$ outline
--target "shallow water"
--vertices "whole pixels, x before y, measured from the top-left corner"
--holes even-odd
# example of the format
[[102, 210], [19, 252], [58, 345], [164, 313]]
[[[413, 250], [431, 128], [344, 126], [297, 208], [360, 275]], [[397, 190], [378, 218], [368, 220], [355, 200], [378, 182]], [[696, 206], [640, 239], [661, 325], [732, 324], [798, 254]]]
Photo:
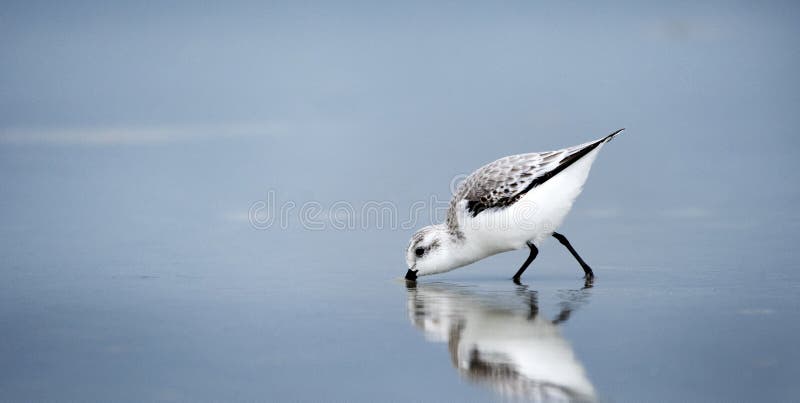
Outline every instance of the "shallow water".
[[0, 398], [11, 400], [229, 400], [370, 401], [383, 400], [478, 401], [510, 398], [621, 401], [792, 400], [799, 394], [800, 352], [795, 339], [800, 329], [800, 281], [791, 246], [798, 230], [796, 220], [772, 214], [749, 220], [728, 218], [723, 212], [707, 217], [674, 218], [641, 212], [611, 217], [586, 214], [579, 203], [563, 230], [598, 275], [591, 289], [584, 287], [580, 268], [557, 242], [547, 243], [519, 287], [508, 280], [525, 257], [524, 251], [503, 254], [438, 277], [423, 278], [412, 288], [404, 282], [403, 250], [411, 231], [367, 229], [311, 231], [294, 226], [257, 230], [230, 210], [245, 210], [259, 195], [245, 196], [217, 189], [246, 189], [260, 173], [231, 181], [216, 180], [214, 175], [237, 178], [237, 174], [205, 171], [200, 161], [189, 168], [159, 169], [159, 162], [176, 155], [209, 157], [210, 150], [160, 149], [76, 150], [17, 148], [4, 150], [2, 249], [3, 267], [0, 273]]
[[284, 277], [209, 264], [198, 273], [199, 263], [188, 263], [151, 267], [99, 267], [73, 273], [24, 273], [23, 267], [4, 275], [1, 312], [4, 331], [2, 396], [13, 399], [213, 400], [218, 399], [372, 400], [386, 398], [440, 400], [481, 400], [506, 396], [533, 398], [566, 396], [590, 400], [788, 400], [799, 392], [792, 379], [800, 360], [794, 336], [798, 330], [797, 283], [710, 282], [708, 273], [676, 275], [654, 270], [597, 266], [600, 277], [592, 288], [584, 288], [578, 274], [530, 273], [525, 285], [517, 286], [505, 279], [456, 279], [449, 281], [423, 281], [409, 289], [402, 281], [375, 276], [359, 279], [332, 273], [313, 280], [301, 275]]

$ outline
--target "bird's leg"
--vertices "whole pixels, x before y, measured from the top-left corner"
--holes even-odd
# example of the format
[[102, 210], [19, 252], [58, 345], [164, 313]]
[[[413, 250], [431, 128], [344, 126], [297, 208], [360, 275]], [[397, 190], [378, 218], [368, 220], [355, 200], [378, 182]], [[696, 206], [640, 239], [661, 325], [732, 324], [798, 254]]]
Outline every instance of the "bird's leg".
[[573, 256], [579, 263], [583, 269], [585, 273], [585, 279], [591, 279], [595, 277], [592, 270], [589, 266], [578, 254], [564, 235], [555, 232], [551, 235], [555, 238], [563, 245], [568, 249]]
[[527, 259], [516, 273], [513, 278], [513, 280], [516, 284], [520, 284], [520, 278], [523, 273], [536, 257], [538, 253], [538, 249], [532, 242], [527, 242], [527, 245], [530, 249], [530, 253]]

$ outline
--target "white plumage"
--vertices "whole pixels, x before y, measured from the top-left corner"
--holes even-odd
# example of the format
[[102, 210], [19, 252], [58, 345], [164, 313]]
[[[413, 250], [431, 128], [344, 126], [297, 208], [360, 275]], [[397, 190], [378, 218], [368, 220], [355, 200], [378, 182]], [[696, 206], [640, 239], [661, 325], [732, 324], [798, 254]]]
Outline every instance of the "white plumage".
[[[532, 249], [531, 261], [538, 252], [537, 246], [560, 226], [583, 187], [593, 163], [602, 147], [623, 129], [594, 141], [556, 151], [522, 154], [501, 158], [476, 170], [460, 185], [450, 203], [446, 223], [426, 227], [414, 234], [405, 254], [409, 268], [406, 278], [413, 281], [418, 276], [446, 272], [495, 254], [528, 246]], [[558, 239], [568, 247], [584, 268], [588, 278], [592, 275], [591, 269], [582, 261], [563, 235], [555, 234], [564, 239]], [[519, 280], [519, 275], [530, 262], [526, 262], [514, 280]]]

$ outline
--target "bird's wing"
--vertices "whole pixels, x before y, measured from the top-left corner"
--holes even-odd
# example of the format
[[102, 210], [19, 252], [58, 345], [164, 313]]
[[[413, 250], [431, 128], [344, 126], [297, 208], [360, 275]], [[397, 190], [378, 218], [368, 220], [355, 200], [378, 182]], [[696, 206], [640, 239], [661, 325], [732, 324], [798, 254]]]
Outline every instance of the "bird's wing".
[[599, 145], [609, 140], [621, 131], [621, 129], [603, 138], [579, 145], [555, 151], [522, 154], [509, 156], [499, 159], [480, 168], [467, 177], [458, 188], [450, 203], [447, 218], [448, 227], [454, 232], [458, 233], [457, 211], [458, 205], [466, 199], [466, 208], [473, 217], [488, 209], [502, 208], [512, 205], [530, 190], [542, 184], [590, 152]]

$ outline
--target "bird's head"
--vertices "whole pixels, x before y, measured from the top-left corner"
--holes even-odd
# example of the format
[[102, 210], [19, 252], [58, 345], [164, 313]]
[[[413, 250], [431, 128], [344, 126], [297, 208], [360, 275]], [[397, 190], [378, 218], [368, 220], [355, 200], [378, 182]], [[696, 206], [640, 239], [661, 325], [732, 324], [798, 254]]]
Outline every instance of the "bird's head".
[[447, 271], [457, 267], [454, 263], [450, 256], [453, 241], [450, 233], [445, 225], [438, 224], [425, 227], [416, 232], [412, 237], [406, 252], [406, 260], [409, 269], [405, 276], [406, 280], [414, 281], [417, 277]]

